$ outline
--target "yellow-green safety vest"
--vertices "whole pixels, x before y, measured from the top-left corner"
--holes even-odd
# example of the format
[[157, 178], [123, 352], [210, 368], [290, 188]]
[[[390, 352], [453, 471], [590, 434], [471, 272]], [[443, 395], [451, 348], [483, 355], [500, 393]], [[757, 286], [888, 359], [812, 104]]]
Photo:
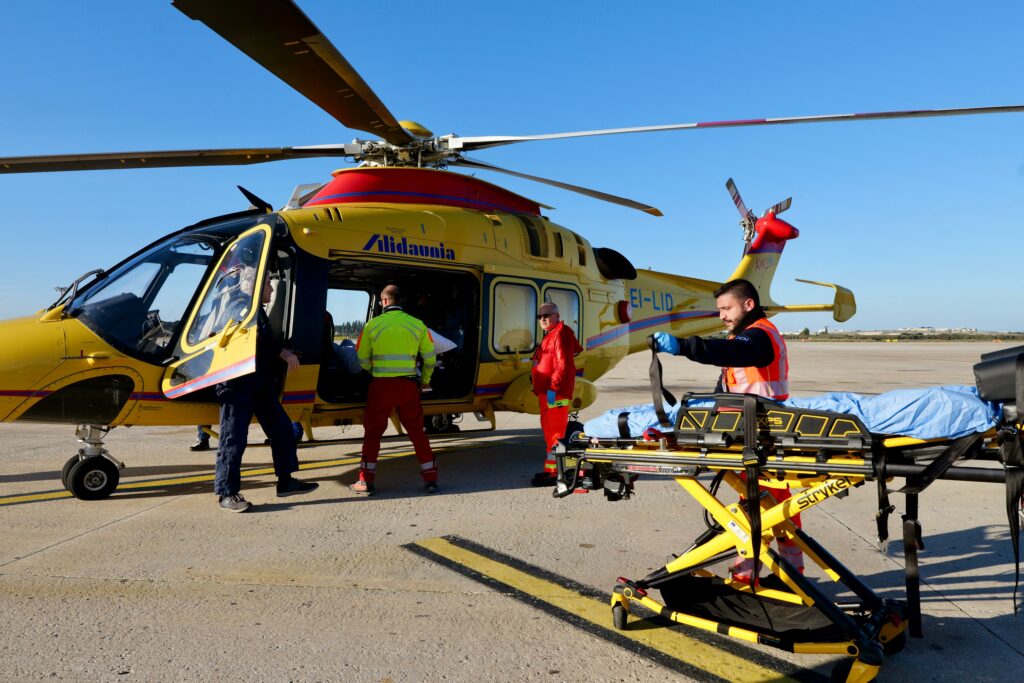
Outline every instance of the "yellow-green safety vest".
[[436, 354], [431, 334], [424, 323], [397, 307], [389, 307], [381, 314], [366, 323], [357, 343], [357, 356], [361, 367], [376, 377], [417, 377], [417, 357], [421, 357], [423, 362], [421, 383], [428, 384], [435, 366]]

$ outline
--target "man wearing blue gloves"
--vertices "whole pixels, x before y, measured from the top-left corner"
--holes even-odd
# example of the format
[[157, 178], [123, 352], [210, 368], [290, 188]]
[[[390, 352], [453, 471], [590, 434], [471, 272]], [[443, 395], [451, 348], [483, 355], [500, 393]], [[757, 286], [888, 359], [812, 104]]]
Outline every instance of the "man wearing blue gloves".
[[726, 283], [714, 292], [719, 316], [729, 335], [727, 339], [707, 339], [699, 337], [675, 337], [663, 332], [653, 334], [657, 351], [684, 356], [696, 362], [722, 367], [722, 373], [715, 388], [717, 392], [753, 393], [782, 401], [788, 398], [788, 361], [785, 341], [775, 326], [769, 321], [760, 305], [758, 292], [748, 280], [737, 279]]
[[[680, 355], [700, 363], [719, 366], [723, 369], [715, 388], [715, 392], [751, 393], [782, 401], [789, 397], [787, 348], [784, 339], [775, 326], [769, 321], [760, 305], [758, 291], [748, 280], [738, 279], [724, 284], [714, 292], [719, 316], [729, 334], [726, 339], [707, 339], [695, 336], [678, 338], [663, 332], [655, 333], [656, 351]], [[779, 539], [779, 548], [783, 556], [800, 571], [803, 572], [803, 553], [794, 543]], [[732, 570], [735, 580], [749, 581], [753, 560], [746, 559], [736, 563]], [[768, 489], [777, 502], [781, 502], [791, 496], [789, 489]], [[799, 515], [792, 520], [800, 528]]]
[[583, 351], [572, 330], [561, 321], [557, 306], [553, 303], [547, 302], [540, 306], [537, 316], [541, 329], [546, 334], [534, 353], [531, 374], [533, 393], [538, 396], [541, 424], [547, 453], [543, 472], [536, 474], [531, 481], [532, 486], [553, 486], [557, 481], [555, 460], [550, 457], [550, 451], [566, 433], [570, 404], [573, 396], [576, 372], [574, 356]]

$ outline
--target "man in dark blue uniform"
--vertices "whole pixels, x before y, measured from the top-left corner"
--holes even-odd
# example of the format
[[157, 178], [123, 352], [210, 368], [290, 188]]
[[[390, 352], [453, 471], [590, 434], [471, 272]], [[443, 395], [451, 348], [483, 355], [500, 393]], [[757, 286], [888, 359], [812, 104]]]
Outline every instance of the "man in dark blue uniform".
[[[277, 496], [281, 497], [311, 492], [318, 487], [317, 483], [298, 480], [291, 476], [298, 468], [295, 437], [290, 419], [279, 401], [281, 370], [292, 371], [300, 366], [297, 356], [277, 342], [265, 311], [259, 306], [257, 315], [255, 372], [217, 385], [216, 394], [220, 405], [220, 431], [215, 473], [215, 489], [221, 508], [233, 512], [244, 512], [252, 507], [240, 494], [240, 465], [247, 442], [249, 426], [254, 415], [270, 440], [275, 473], [278, 477]], [[269, 276], [265, 282], [261, 300], [263, 304], [269, 303], [273, 292]]]

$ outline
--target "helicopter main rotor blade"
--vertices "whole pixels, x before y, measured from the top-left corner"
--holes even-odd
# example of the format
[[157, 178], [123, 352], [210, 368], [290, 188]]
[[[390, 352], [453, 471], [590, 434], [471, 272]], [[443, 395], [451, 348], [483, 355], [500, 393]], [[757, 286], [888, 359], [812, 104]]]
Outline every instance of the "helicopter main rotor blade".
[[662, 212], [656, 208], [633, 200], [571, 184], [506, 169], [489, 164], [463, 157], [449, 161], [449, 165], [455, 165], [481, 169], [502, 173], [557, 187], [593, 198], [639, 210], [654, 216], [663, 216]]
[[901, 118], [914, 118], [1024, 112], [1024, 105], [1000, 106], [898, 111], [810, 116], [717, 121], [623, 128], [524, 136], [497, 136], [453, 137], [448, 140], [449, 149], [471, 151], [521, 142], [606, 135], [698, 129], [791, 124]]
[[44, 172], [203, 166], [242, 165], [311, 157], [343, 157], [358, 152], [360, 148], [359, 144], [272, 148], [250, 148], [203, 150], [169, 150], [163, 151], [27, 156], [17, 157], [0, 157], [0, 174]]
[[172, 4], [187, 16], [203, 23], [346, 126], [374, 134], [393, 144], [402, 145], [413, 141], [414, 137], [402, 128], [393, 115], [352, 66], [311, 21], [291, 0], [173, 0]]

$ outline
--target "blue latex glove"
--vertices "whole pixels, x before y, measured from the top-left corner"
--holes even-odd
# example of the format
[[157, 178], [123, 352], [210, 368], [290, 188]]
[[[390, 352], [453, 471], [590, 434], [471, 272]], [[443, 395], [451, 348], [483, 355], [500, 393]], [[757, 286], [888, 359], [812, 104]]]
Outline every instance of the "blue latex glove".
[[656, 345], [657, 352], [665, 352], [674, 355], [678, 355], [680, 350], [678, 339], [670, 334], [663, 332], [658, 332], [653, 335]]
[[564, 399], [558, 400], [556, 396], [556, 391], [549, 389], [546, 393], [547, 408], [553, 408], [565, 406], [569, 404], [569, 399]]

